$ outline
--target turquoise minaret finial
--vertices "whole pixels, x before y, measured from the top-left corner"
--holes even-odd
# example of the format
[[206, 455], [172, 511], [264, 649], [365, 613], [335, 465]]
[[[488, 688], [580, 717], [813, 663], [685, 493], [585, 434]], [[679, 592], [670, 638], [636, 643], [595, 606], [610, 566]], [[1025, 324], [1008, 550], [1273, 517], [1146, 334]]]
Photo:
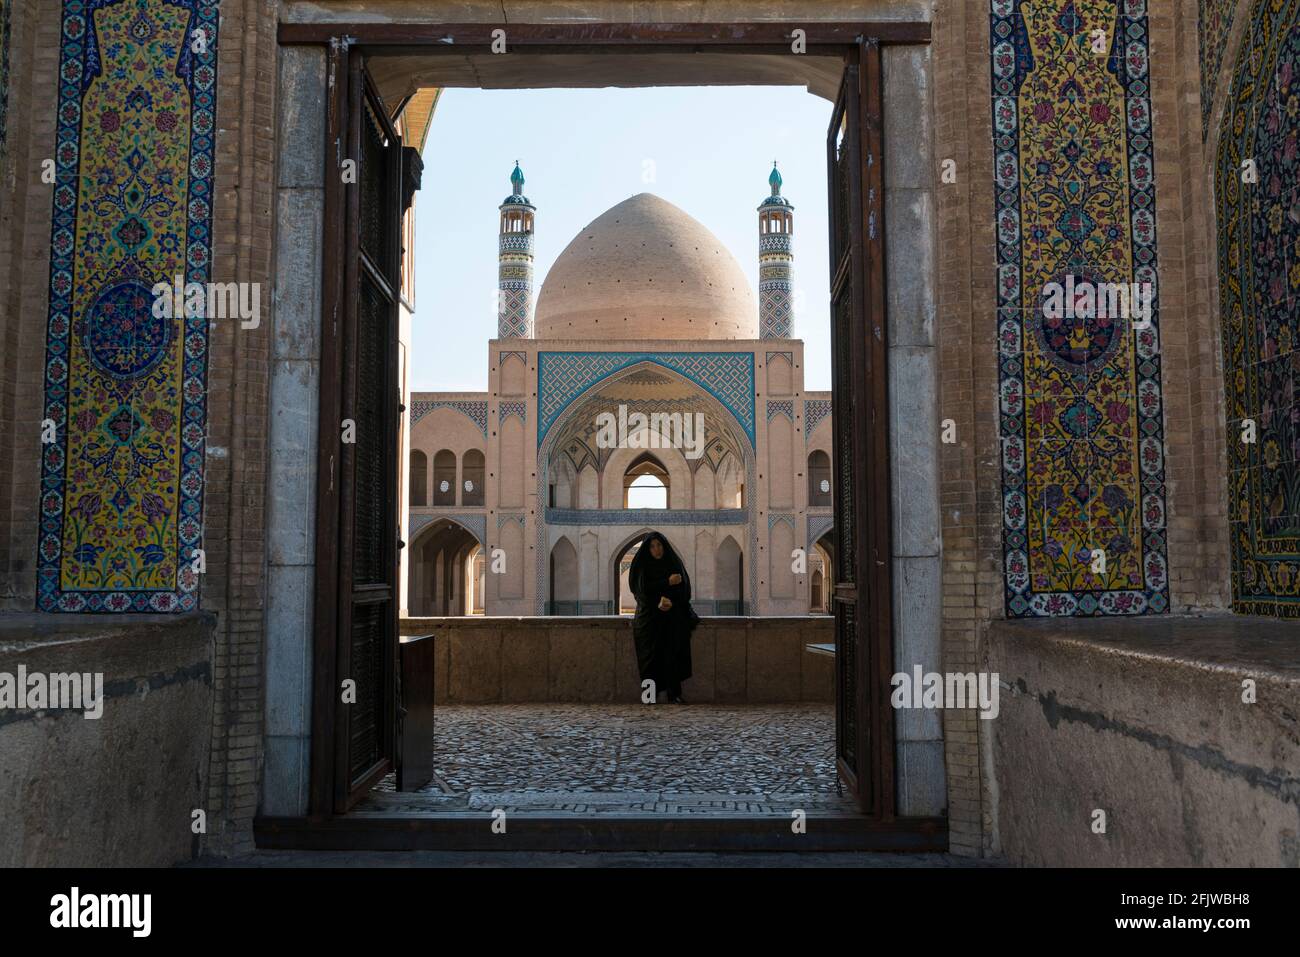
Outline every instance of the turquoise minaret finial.
[[760, 337], [764, 339], [786, 339], [791, 336], [793, 304], [792, 261], [793, 205], [781, 195], [782, 179], [775, 160], [768, 180], [772, 193], [758, 206], [760, 231], [759, 318]]
[[522, 191], [526, 179], [517, 160], [511, 174], [512, 192], [500, 205], [498, 328], [498, 339], [531, 338], [533, 334], [533, 300], [534, 216], [536, 209]]

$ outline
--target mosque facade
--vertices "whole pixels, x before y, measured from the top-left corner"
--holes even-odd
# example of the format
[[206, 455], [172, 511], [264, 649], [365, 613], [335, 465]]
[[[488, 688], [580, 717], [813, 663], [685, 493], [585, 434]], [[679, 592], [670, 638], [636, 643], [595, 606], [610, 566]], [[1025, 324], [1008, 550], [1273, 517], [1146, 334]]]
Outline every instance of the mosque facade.
[[757, 214], [758, 296], [722, 241], [689, 214], [650, 192], [632, 196], [598, 216], [567, 244], [534, 297], [533, 265], [536, 206], [523, 194], [524, 175], [516, 164], [510, 193], [500, 206], [498, 330], [488, 345], [488, 391], [412, 393], [408, 411], [406, 610], [410, 615], [600, 615], [631, 611], [625, 576], [634, 550], [648, 529], [660, 529], [686, 563], [700, 614], [820, 614], [828, 608], [832, 545], [831, 394], [804, 389], [804, 343], [792, 336], [793, 209], [775, 165]]

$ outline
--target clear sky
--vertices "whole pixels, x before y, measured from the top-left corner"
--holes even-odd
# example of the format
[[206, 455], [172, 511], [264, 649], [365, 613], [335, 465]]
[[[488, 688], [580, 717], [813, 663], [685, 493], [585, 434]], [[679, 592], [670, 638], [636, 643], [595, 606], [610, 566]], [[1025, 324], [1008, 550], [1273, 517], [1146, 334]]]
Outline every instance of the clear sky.
[[757, 205], [769, 194], [767, 179], [775, 158], [784, 180], [783, 193], [795, 205], [795, 336], [806, 341], [805, 385], [810, 391], [830, 389], [825, 137], [832, 104], [797, 87], [691, 87], [687, 88], [492, 91], [452, 89], [442, 94], [425, 145], [422, 187], [416, 198], [415, 303], [411, 371], [413, 391], [484, 391], [487, 387], [487, 340], [495, 335], [498, 206], [510, 190], [509, 176], [517, 158], [526, 176], [525, 193], [537, 207], [535, 291], [539, 290], [551, 264], [578, 231], [610, 207], [636, 193], [651, 192], [681, 207], [717, 235], [731, 251], [757, 291]]

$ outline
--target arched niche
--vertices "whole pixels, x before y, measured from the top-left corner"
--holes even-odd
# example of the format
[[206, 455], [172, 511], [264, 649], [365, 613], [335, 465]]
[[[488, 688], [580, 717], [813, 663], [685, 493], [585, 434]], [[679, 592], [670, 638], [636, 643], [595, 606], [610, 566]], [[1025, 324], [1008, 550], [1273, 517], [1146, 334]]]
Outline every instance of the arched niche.
[[816, 507], [829, 506], [833, 504], [831, 477], [831, 464], [829, 455], [824, 450], [816, 449], [809, 453], [807, 464], [808, 492], [808, 505]]
[[419, 507], [428, 506], [428, 486], [429, 480], [427, 455], [419, 449], [412, 449], [410, 453], [408, 501], [411, 506]]
[[561, 536], [551, 550], [549, 566], [549, 598], [551, 606], [551, 614], [570, 615], [578, 614], [578, 602], [580, 595], [580, 572], [577, 550], [567, 536]]
[[433, 496], [433, 506], [446, 506], [455, 505], [457, 500], [457, 466], [455, 453], [448, 449], [441, 449], [434, 455]]

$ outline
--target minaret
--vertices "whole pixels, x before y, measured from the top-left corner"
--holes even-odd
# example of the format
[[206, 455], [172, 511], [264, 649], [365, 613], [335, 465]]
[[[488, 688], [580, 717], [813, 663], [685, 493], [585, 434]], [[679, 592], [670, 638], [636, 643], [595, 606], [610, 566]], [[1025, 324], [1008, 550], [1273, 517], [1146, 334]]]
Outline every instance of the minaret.
[[771, 193], [759, 207], [759, 321], [760, 337], [764, 339], [785, 339], [790, 337], [792, 330], [792, 300], [793, 294], [792, 273], [793, 251], [792, 245], [793, 205], [781, 195], [782, 179], [774, 163], [769, 179]]
[[532, 338], [534, 317], [533, 299], [534, 221], [535, 208], [523, 194], [524, 176], [517, 161], [511, 176], [512, 194], [506, 197], [500, 207], [498, 321], [498, 338]]

